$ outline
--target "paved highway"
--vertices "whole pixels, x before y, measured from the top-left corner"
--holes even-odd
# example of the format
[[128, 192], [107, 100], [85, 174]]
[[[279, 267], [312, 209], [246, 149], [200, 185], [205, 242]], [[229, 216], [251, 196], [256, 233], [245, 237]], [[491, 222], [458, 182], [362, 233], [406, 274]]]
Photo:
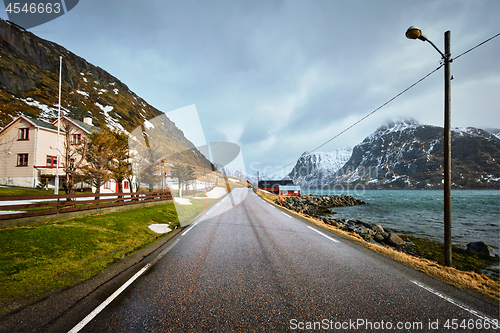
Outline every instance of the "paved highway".
[[311, 225], [272, 206], [247, 189], [237, 189], [172, 240], [156, 263], [139, 272], [122, 292], [85, 319], [92, 310], [64, 319], [65, 325], [75, 332], [187, 332], [191, 331], [248, 332], [274, 332], [315, 330], [379, 332], [394, 331], [422, 332], [427, 331], [473, 331], [480, 327], [490, 327], [489, 332], [494, 332], [494, 322], [498, 317], [498, 308], [480, 299], [444, 284], [319, 228]]

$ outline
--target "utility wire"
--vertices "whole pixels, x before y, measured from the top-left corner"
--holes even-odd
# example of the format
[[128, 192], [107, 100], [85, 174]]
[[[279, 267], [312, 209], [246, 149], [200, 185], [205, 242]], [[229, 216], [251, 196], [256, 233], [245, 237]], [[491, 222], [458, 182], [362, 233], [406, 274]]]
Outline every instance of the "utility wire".
[[[389, 100], [354, 123], [327, 141], [322, 144], [311, 151], [311, 153], [317, 150], [333, 140], [341, 135], [350, 129], [382, 108], [406, 92], [425, 79], [445, 65], [441, 63], [441, 65], [423, 77]], [[285, 168], [295, 163], [296, 162], [293, 162], [283, 167], [284, 168]]]
[[[322, 147], [350, 129], [382, 108], [409, 90], [441, 68], [445, 65], [441, 63], [441, 65], [426, 75], [392, 98], [371, 112], [342, 131], [333, 137], [311, 151], [311, 153]], [[500, 33], [499, 33], [484, 41], [464, 52], [453, 58], [453, 60], [457, 59], [462, 56], [469, 52], [486, 43], [499, 36], [500, 36]], [[297, 162], [292, 162], [282, 168], [285, 168]]]
[[325, 145], [342, 134], [362, 121], [388, 104], [397, 98], [428, 77], [445, 65], [443, 64], [438, 67], [416, 82], [411, 85], [407, 88], [389, 100], [356, 122], [339, 133], [310, 152], [313, 152]]
[[490, 38], [477, 45], [470, 49], [462, 53], [454, 58], [453, 58], [454, 60], [471, 51], [478, 47], [495, 38], [499, 36], [500, 36], [500, 33], [497, 34]]

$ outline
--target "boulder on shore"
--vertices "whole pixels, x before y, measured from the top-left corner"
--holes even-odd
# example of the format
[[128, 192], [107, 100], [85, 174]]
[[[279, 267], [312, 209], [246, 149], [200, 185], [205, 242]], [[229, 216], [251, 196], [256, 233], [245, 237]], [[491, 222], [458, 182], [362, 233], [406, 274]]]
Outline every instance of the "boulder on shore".
[[493, 248], [489, 245], [482, 241], [478, 241], [480, 242], [472, 242], [467, 244], [467, 251], [476, 252], [486, 254], [490, 256], [491, 257], [496, 257], [497, 255]]
[[406, 242], [400, 238], [397, 234], [391, 233], [386, 241], [391, 245], [394, 246], [401, 246], [406, 245]]

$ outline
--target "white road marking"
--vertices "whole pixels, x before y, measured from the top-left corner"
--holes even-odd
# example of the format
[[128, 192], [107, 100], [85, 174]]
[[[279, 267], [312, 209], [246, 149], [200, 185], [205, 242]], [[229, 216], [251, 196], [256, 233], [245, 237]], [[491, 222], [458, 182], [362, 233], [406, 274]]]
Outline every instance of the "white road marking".
[[194, 223], [193, 225], [189, 227], [186, 231], [185, 231], [180, 235], [182, 236], [186, 235], [191, 229], [195, 227], [197, 223]]
[[281, 213], [290, 218], [294, 218], [293, 217], [283, 212]]
[[74, 333], [78, 332], [96, 316], [108, 305], [121, 293], [133, 282], [149, 268], [150, 264], [148, 263], [138, 272], [117, 290], [110, 296], [100, 305], [95, 309], [88, 315], [79, 323], [72, 329], [67, 333]]
[[160, 259], [176, 245], [179, 240], [178, 238], [169, 246], [158, 255], [152, 262], [147, 264], [138, 272], [117, 290], [95, 309], [81, 321], [71, 330], [67, 333], [77, 333], [87, 324], [94, 318], [108, 305], [122, 292], [140, 276]]
[[306, 226], [310, 229], [318, 233], [334, 242], [338, 243], [340, 242], [335, 239], [319, 231], [312, 227], [308, 226]]
[[499, 322], [495, 323], [493, 319], [486, 316], [477, 312], [477, 311], [470, 309], [465, 306], [460, 304], [454, 300], [436, 291], [431, 288], [424, 285], [416, 281], [410, 280], [410, 282], [411, 282], [418, 286], [439, 297], [460, 308], [474, 315], [479, 318], [489, 322], [496, 325]]

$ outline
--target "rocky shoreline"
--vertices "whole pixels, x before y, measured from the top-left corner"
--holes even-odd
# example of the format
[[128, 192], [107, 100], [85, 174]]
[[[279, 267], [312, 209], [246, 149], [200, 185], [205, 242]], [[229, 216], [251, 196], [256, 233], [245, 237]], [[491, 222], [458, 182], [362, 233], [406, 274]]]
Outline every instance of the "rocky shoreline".
[[376, 224], [364, 222], [359, 220], [337, 219], [330, 219], [322, 216], [326, 214], [335, 214], [334, 207], [343, 207], [348, 206], [363, 205], [367, 203], [349, 195], [325, 195], [321, 196], [311, 195], [306, 196], [294, 197], [281, 197], [274, 202], [288, 209], [320, 219], [325, 223], [339, 228], [345, 231], [355, 233], [368, 242], [382, 244], [390, 246], [408, 253], [416, 255], [411, 249], [407, 248], [409, 244], [402, 239], [395, 233], [388, 229], [386, 230], [381, 226]]
[[[332, 219], [324, 216], [328, 214], [335, 214], [334, 207], [341, 207], [368, 204], [367, 203], [349, 195], [327, 195], [321, 196], [310, 195], [298, 197], [280, 197], [275, 199], [275, 203], [283, 207], [321, 220], [326, 224], [336, 227], [344, 231], [356, 234], [366, 242], [371, 243], [388, 246], [398, 251], [403, 252], [416, 257], [423, 258], [427, 257], [421, 253], [417, 246], [404, 235], [399, 235], [394, 231], [377, 224], [365, 222], [360, 220], [340, 219]], [[477, 253], [486, 262], [490, 262], [498, 260], [498, 254], [487, 244], [483, 242], [475, 242], [467, 244], [467, 247], [456, 247], [455, 251], [473, 253]], [[419, 243], [420, 239], [417, 237], [414, 241]]]
[[275, 203], [281, 206], [294, 211], [312, 216], [318, 216], [326, 214], [336, 214], [334, 207], [343, 207], [348, 206], [363, 205], [367, 203], [349, 195], [324, 195], [320, 196], [314, 195], [306, 195], [308, 196], [288, 197], [281, 197], [275, 200]]

